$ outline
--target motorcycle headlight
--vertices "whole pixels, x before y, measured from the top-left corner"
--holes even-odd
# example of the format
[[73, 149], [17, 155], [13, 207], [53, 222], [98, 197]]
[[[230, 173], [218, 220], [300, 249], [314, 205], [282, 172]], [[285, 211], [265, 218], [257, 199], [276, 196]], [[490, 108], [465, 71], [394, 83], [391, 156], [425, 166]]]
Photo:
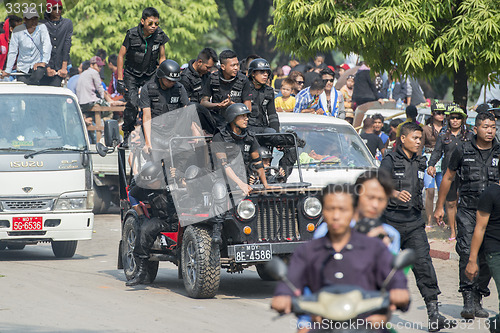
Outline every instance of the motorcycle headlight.
[[322, 205], [320, 201], [316, 198], [312, 197], [308, 197], [304, 202], [304, 210], [307, 215], [312, 218], [314, 218], [320, 215], [322, 210]]
[[86, 191], [84, 192], [75, 192], [62, 194], [57, 200], [53, 210], [89, 210], [93, 208], [93, 191]]
[[247, 220], [252, 218], [255, 214], [256, 210], [255, 206], [251, 200], [243, 200], [238, 204], [237, 211], [238, 215], [243, 219]]

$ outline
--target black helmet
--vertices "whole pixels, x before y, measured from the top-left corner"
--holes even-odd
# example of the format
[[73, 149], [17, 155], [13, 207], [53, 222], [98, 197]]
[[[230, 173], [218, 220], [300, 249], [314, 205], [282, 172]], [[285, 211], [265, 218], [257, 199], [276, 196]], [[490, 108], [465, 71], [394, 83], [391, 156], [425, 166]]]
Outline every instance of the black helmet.
[[236, 103], [231, 105], [226, 109], [225, 118], [228, 123], [229, 123], [233, 122], [236, 117], [244, 114], [248, 114], [251, 112], [250, 111], [246, 105], [242, 103]]
[[259, 59], [255, 59], [251, 62], [250, 63], [248, 67], [248, 76], [251, 77], [252, 72], [255, 71], [259, 70], [263, 71], [267, 71], [270, 76], [272, 72], [272, 71], [268, 62], [268, 61], [262, 58], [257, 58]]
[[176, 82], [181, 80], [180, 72], [181, 74], [181, 69], [179, 65], [176, 61], [168, 59], [161, 63], [156, 72], [156, 76], [159, 78], [165, 78], [171, 81], [172, 81]]
[[272, 159], [273, 157], [272, 152], [269, 148], [265, 146], [262, 146], [258, 148], [259, 156], [260, 154], [261, 159]]
[[155, 162], [148, 161], [143, 165], [141, 170], [138, 176], [137, 183], [139, 186], [144, 187], [156, 181], [161, 178], [162, 172], [162, 167], [160, 163], [159, 162], [153, 163]]

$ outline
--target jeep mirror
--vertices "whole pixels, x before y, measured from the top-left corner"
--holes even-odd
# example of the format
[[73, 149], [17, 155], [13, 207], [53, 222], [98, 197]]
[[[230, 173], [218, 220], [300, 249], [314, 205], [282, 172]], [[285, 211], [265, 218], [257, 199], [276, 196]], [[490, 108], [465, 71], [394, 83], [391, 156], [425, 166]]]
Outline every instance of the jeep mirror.
[[105, 146], [108, 147], [115, 147], [119, 144], [120, 140], [119, 128], [117, 120], [106, 120], [104, 123], [104, 132]]
[[108, 149], [107, 147], [100, 142], [99, 141], [96, 145], [96, 150], [98, 154], [102, 157], [105, 157], [107, 155]]

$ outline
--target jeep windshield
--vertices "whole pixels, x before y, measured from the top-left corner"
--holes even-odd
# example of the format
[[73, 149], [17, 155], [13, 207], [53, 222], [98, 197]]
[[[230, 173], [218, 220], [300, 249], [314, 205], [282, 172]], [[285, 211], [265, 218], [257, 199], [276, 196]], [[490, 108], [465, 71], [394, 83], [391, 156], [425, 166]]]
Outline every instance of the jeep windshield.
[[297, 124], [287, 123], [282, 125], [282, 131], [291, 130], [295, 131], [306, 143], [305, 148], [299, 148], [299, 160], [302, 166], [307, 168], [312, 167], [320, 169], [324, 168], [328, 169], [333, 168], [370, 168], [375, 166], [372, 156], [364, 144], [359, 136], [352, 127], [332, 124]]
[[67, 151], [87, 149], [85, 134], [83, 130], [82, 121], [76, 102], [71, 96], [63, 95], [21, 94], [0, 94], [1, 101], [0, 106], [0, 152], [4, 153], [9, 152], [34, 152], [55, 147]]

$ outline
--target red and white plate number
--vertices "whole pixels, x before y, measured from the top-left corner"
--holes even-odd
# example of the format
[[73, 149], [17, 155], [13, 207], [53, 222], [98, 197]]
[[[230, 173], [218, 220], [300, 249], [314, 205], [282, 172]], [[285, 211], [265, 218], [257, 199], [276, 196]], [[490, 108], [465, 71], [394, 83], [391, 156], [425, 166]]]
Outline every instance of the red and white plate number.
[[13, 217], [13, 231], [35, 230], [42, 230], [42, 217]]

